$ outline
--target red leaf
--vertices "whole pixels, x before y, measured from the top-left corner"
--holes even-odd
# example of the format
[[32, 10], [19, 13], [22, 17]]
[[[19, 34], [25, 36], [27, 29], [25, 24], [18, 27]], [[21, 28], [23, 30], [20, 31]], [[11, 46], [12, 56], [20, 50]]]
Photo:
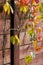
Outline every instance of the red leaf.
[[39, 3], [39, 0], [35, 0], [36, 3]]
[[28, 0], [20, 0], [20, 3], [23, 5], [28, 5]]

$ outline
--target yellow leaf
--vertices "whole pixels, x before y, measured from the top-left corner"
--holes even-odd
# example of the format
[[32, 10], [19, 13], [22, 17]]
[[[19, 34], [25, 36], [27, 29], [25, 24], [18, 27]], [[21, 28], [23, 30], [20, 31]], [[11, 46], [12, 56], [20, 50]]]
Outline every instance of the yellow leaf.
[[13, 9], [9, 3], [7, 1], [4, 5], [4, 8], [3, 6], [5, 13], [6, 11], [9, 16], [10, 12], [13, 13]]
[[7, 4], [4, 4], [4, 11], [7, 12], [8, 8]]
[[33, 42], [34, 48], [36, 48], [37, 42], [35, 39]]
[[20, 12], [23, 12], [23, 6], [20, 7]]
[[15, 38], [18, 45], [20, 42], [20, 41], [17, 35], [15, 35]]
[[8, 8], [8, 16], [10, 13], [10, 8]]
[[37, 15], [39, 16], [36, 18], [41, 19], [41, 15]]
[[26, 13], [28, 10], [28, 6], [24, 6], [23, 12]]
[[20, 8], [20, 12], [26, 13], [28, 10], [28, 6], [21, 6]]

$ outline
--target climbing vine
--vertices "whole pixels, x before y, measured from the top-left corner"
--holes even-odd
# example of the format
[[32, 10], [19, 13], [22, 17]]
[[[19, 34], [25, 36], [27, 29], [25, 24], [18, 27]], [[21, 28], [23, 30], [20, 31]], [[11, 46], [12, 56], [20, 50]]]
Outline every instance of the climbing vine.
[[[26, 23], [25, 28], [24, 26], [25, 32], [26, 32], [27, 32], [28, 36], [30, 36], [30, 40], [33, 45], [33, 46], [36, 51], [40, 51], [42, 47], [42, 44], [41, 46], [43, 39], [41, 34], [43, 31], [43, 27], [39, 26], [38, 26], [40, 22], [43, 24], [43, 3], [39, 2], [39, 0], [20, 0], [18, 1], [14, 1], [15, 5], [16, 9], [17, 7], [16, 11], [18, 8], [19, 13], [20, 13], [24, 16], [22, 17], [21, 15], [21, 19], [18, 13], [17, 14], [20, 21], [20, 22], [24, 20], [24, 22], [27, 18], [28, 19], [28, 23]], [[13, 9], [8, 1], [7, 0], [3, 7], [6, 14], [7, 13], [9, 16], [10, 12], [13, 14], [14, 14], [14, 10]], [[30, 52], [30, 54], [27, 58], [27, 55], [25, 58], [26, 64], [25, 65], [27, 65], [27, 63], [33, 62], [32, 61], [34, 57], [35, 59], [35, 55], [36, 56], [34, 52]], [[20, 40], [17, 35], [13, 36], [12, 35], [11, 40], [12, 44], [15, 44], [16, 42], [17, 46], [20, 42]], [[20, 32], [23, 28], [22, 27], [18, 29]], [[23, 25], [22, 23], [21, 26]], [[31, 21], [31, 25], [30, 23]], [[25, 35], [27, 34], [25, 33]], [[23, 37], [25, 38], [25, 36]], [[39, 42], [41, 43], [38, 43]]]

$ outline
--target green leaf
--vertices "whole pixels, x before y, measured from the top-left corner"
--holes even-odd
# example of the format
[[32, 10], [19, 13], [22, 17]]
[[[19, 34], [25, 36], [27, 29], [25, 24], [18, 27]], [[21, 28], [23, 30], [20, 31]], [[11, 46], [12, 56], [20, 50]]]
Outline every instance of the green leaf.
[[31, 55], [27, 57], [25, 57], [26, 64], [27, 63], [33, 62], [32, 61], [32, 56]]
[[12, 36], [11, 39], [11, 43], [14, 44], [15, 44], [15, 36]]
[[20, 41], [17, 35], [11, 37], [11, 42], [13, 45], [16, 44], [18, 45], [20, 42]]
[[40, 3], [39, 6], [39, 12], [42, 12], [43, 10], [42, 3]]
[[28, 31], [28, 33], [31, 37], [32, 36], [34, 35], [34, 30], [32, 29]]

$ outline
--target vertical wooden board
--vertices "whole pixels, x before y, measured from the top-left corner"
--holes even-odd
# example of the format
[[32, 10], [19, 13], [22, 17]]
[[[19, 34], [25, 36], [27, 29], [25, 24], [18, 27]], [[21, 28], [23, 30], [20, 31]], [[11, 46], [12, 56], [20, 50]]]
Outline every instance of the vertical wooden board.
[[6, 42], [5, 45], [6, 43], [5, 48], [10, 48], [10, 36], [9, 33], [6, 37]]
[[19, 60], [19, 65], [24, 65], [25, 63], [26, 62], [22, 59], [23, 60]]
[[2, 3], [6, 0], [0, 0], [0, 3]]
[[4, 64], [2, 63], [3, 59], [2, 55], [2, 51], [0, 51], [0, 65]]
[[6, 65], [10, 65], [12, 64], [8, 64]]
[[[6, 33], [10, 34], [10, 19], [7, 19], [6, 17], [6, 21], [5, 28]], [[5, 20], [4, 21], [5, 23]]]
[[19, 65], [19, 45], [18, 47], [15, 43], [14, 48], [14, 63], [15, 65]]
[[20, 40], [20, 45], [29, 44], [30, 42], [30, 37], [27, 33], [27, 31], [25, 36], [25, 32], [21, 32], [19, 36]]
[[4, 19], [0, 19], [0, 34], [3, 34], [4, 24], [5, 20], [4, 22]]
[[0, 35], [0, 51], [2, 49], [3, 43], [3, 35]]
[[10, 63], [10, 49], [6, 49], [5, 51], [4, 60], [4, 64], [9, 63]]

